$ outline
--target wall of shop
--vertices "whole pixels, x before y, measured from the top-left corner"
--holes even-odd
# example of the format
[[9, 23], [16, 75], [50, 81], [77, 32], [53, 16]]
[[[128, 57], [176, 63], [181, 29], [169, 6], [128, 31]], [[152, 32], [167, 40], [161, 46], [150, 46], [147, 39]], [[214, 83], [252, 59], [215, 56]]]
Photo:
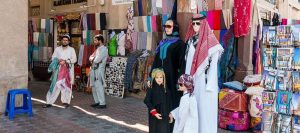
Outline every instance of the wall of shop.
[[[28, 0], [7, 0], [2, 2], [0, 5], [0, 18], [5, 21], [0, 21], [0, 39], [1, 41], [0, 46], [1, 46], [0, 59], [0, 113], [3, 113], [6, 102], [7, 93], [9, 89], [16, 88], [26, 88], [28, 84], [28, 80], [27, 53], [28, 45], [27, 40], [28, 36], [27, 32], [28, 32], [27, 28], [28, 20]], [[17, 103], [21, 103], [21, 99], [17, 99]]]

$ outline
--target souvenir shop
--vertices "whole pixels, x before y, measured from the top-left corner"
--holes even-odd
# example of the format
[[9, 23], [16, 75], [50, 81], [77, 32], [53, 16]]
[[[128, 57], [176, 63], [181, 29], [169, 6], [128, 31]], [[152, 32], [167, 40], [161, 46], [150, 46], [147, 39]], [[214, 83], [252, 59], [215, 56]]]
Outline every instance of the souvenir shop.
[[236, 131], [246, 131], [250, 129], [254, 132], [275, 133], [279, 132], [290, 133], [295, 133], [300, 132], [299, 117], [299, 66], [299, 37], [300, 33], [299, 20], [289, 19], [284, 18], [276, 11], [270, 9], [262, 11], [257, 7], [259, 13], [258, 15], [260, 19], [255, 27], [256, 28], [253, 43], [253, 56], [252, 60], [254, 68], [253, 75], [248, 75], [244, 78], [242, 83], [237, 81], [233, 81], [224, 83], [222, 88], [219, 93], [219, 103], [218, 122], [220, 128]]
[[[147, 87], [146, 82], [153, 63], [156, 49], [160, 41], [165, 37], [163, 24], [171, 17], [178, 21], [180, 38], [184, 41], [193, 14], [200, 14], [206, 18], [211, 29], [224, 50], [218, 64], [218, 85], [220, 89], [218, 96], [218, 127], [234, 131], [244, 131], [251, 130], [255, 132], [285, 132], [300, 131], [300, 125], [298, 121], [300, 109], [298, 106], [300, 98], [300, 75], [297, 71], [300, 67], [300, 42], [299, 38], [300, 28], [300, 21], [280, 18], [278, 13], [269, 8], [261, 8], [257, 2], [234, 0], [235, 1], [209, 0], [137, 0], [130, 2], [123, 0], [113, 0], [105, 1], [105, 5], [116, 7], [125, 4], [127, 8], [121, 8], [122, 15], [122, 24], [127, 26], [118, 26], [111, 24], [117, 21], [115, 16], [120, 16], [120, 14], [114, 14], [109, 11], [99, 10], [95, 8], [104, 8], [100, 5], [85, 5], [81, 8], [94, 8], [88, 10], [56, 14], [46, 19], [36, 18], [29, 19], [29, 66], [34, 76], [41, 79], [46, 79], [50, 77], [47, 70], [53, 50], [60, 45], [60, 36], [67, 33], [71, 36], [71, 46], [75, 48], [78, 60], [75, 69], [76, 82], [74, 86], [76, 90], [91, 93], [91, 88], [87, 85], [88, 79], [87, 74], [91, 65], [88, 58], [94, 52], [93, 37], [98, 34], [102, 34], [105, 39], [109, 53], [109, 57], [105, 73], [106, 81], [106, 95], [122, 98], [129, 95], [144, 98]], [[236, 81], [236, 72], [241, 57], [245, 51], [238, 51], [243, 44], [241, 39], [251, 35], [249, 44], [252, 51], [245, 56], [252, 56], [250, 63], [253, 67], [252, 71], [253, 75], [246, 75], [243, 81]], [[60, 6], [68, 3], [59, 2], [54, 6]]]

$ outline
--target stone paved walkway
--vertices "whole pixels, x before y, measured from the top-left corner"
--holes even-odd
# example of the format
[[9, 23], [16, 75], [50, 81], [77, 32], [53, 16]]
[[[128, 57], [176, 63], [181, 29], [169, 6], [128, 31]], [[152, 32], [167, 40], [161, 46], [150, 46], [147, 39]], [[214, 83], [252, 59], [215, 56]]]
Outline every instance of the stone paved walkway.
[[[49, 87], [49, 83], [45, 82], [29, 82], [29, 88], [32, 92], [33, 102], [33, 111], [34, 115], [31, 119], [25, 115], [17, 115], [13, 121], [8, 120], [7, 116], [1, 115], [0, 118], [0, 133], [48, 133], [140, 133], [148, 131], [146, 106], [143, 104], [142, 100], [131, 97], [129, 97], [122, 99], [106, 96], [108, 108], [104, 109], [95, 109], [89, 106], [89, 105], [93, 103], [93, 99], [92, 95], [81, 92], [73, 92], [74, 97], [71, 102], [71, 106], [66, 109], [63, 108], [59, 97], [54, 107], [45, 109], [42, 106], [45, 100], [46, 93]], [[219, 129], [218, 133], [231, 133], [231, 132]]]

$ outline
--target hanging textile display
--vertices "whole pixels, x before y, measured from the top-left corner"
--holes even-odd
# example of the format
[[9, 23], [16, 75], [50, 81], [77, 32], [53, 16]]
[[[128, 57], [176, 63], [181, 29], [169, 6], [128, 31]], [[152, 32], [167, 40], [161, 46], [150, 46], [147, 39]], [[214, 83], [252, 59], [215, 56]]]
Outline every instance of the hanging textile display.
[[[32, 18], [32, 19], [28, 21], [28, 41], [29, 47], [28, 51], [31, 53], [27, 53], [30, 55], [28, 56], [32, 56], [31, 60], [27, 60], [30, 62], [32, 61], [39, 62], [47, 62], [51, 60], [51, 57], [49, 57], [49, 54], [52, 54], [53, 50], [53, 48], [52, 48], [54, 43], [53, 38], [53, 29], [53, 20], [51, 19], [46, 19]], [[36, 63], [34, 64], [38, 64], [40, 63]], [[34, 45], [32, 46], [29, 45]]]
[[233, 80], [238, 63], [236, 44], [234, 39], [234, 35], [233, 26], [229, 29], [224, 36], [221, 42], [222, 47], [223, 45], [224, 51], [224, 52], [220, 60], [220, 81], [224, 83], [224, 82], [228, 82]]
[[81, 16], [81, 21], [83, 30], [105, 30], [106, 28], [107, 23], [106, 20], [106, 14], [104, 13], [90, 13], [86, 14], [82, 13]]
[[133, 8], [132, 6], [128, 8], [127, 13], [127, 17], [128, 23], [126, 35], [125, 42], [125, 47], [129, 52], [133, 50], [133, 39], [132, 35], [134, 31], [134, 22], [133, 18], [134, 14]]
[[142, 51], [138, 50], [128, 55], [125, 74], [124, 83], [126, 91], [127, 90], [132, 90], [133, 88], [133, 84], [132, 77], [134, 76], [133, 74], [133, 70], [134, 72], [136, 65], [137, 67], [136, 62], [137, 64], [137, 59], [142, 53]]
[[106, 81], [106, 85], [107, 85], [105, 90], [106, 94], [111, 96], [123, 98], [124, 94], [124, 76], [126, 71], [125, 70], [127, 63], [127, 58], [125, 57], [112, 57], [112, 62], [109, 62], [109, 67], [106, 68], [105, 77]]
[[235, 37], [238, 37], [245, 36], [249, 33], [250, 27], [250, 18], [252, 5], [252, 1], [250, 0], [234, 0], [234, 31]]

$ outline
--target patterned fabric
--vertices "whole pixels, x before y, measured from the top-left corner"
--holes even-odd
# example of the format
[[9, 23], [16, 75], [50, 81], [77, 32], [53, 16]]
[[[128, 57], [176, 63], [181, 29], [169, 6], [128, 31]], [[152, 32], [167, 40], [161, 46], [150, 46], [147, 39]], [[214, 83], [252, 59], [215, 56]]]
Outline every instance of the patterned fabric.
[[252, 5], [252, 1], [250, 0], [234, 0], [234, 31], [235, 37], [238, 37], [245, 36], [249, 33], [250, 27], [250, 18]]
[[126, 34], [125, 47], [127, 50], [132, 51], [133, 49], [133, 39], [132, 35], [134, 31], [134, 22], [133, 18], [134, 14], [133, 8], [132, 6], [128, 8], [127, 13], [127, 17], [128, 23], [127, 30]]
[[138, 51], [140, 50], [136, 51], [132, 53], [129, 55], [128, 55], [126, 67], [125, 77], [124, 81], [124, 85], [126, 90], [131, 90], [133, 89], [132, 84], [133, 83], [132, 79], [134, 70], [136, 70], [137, 63], [137, 59], [142, 53], [142, 51]]
[[225, 129], [227, 129], [233, 131], [241, 131], [248, 130], [250, 125], [250, 117], [248, 113], [249, 112], [236, 112], [223, 110], [219, 109], [219, 127]]
[[[193, 64], [194, 64], [191, 69], [191, 75], [195, 75], [194, 74], [199, 66], [201, 66], [204, 62], [206, 67], [209, 63], [207, 59], [209, 49], [219, 44], [219, 41], [218, 41], [210, 28], [206, 19], [202, 19], [204, 20], [200, 20], [201, 26], [200, 24], [199, 35], [199, 40], [196, 49], [195, 54], [193, 60]], [[191, 23], [189, 24], [188, 33], [185, 38], [186, 41], [196, 33], [190, 31], [193, 31], [192, 25]]]
[[111, 96], [123, 98], [124, 94], [124, 84], [125, 70], [127, 63], [127, 58], [125, 57], [112, 57], [112, 62], [109, 63], [109, 67], [106, 67], [105, 77], [106, 81], [106, 85], [107, 85], [105, 90], [106, 94]]
[[251, 121], [250, 126], [253, 132], [261, 132], [262, 122], [262, 118], [260, 117], [251, 117]]
[[220, 93], [219, 94], [219, 108], [234, 111], [247, 111], [248, 101], [247, 96], [244, 92], [236, 91], [228, 89], [224, 88], [226, 89], [221, 89]]
[[180, 76], [178, 80], [179, 85], [181, 82], [189, 91], [189, 93], [193, 93], [193, 77], [187, 74], [184, 74]]

